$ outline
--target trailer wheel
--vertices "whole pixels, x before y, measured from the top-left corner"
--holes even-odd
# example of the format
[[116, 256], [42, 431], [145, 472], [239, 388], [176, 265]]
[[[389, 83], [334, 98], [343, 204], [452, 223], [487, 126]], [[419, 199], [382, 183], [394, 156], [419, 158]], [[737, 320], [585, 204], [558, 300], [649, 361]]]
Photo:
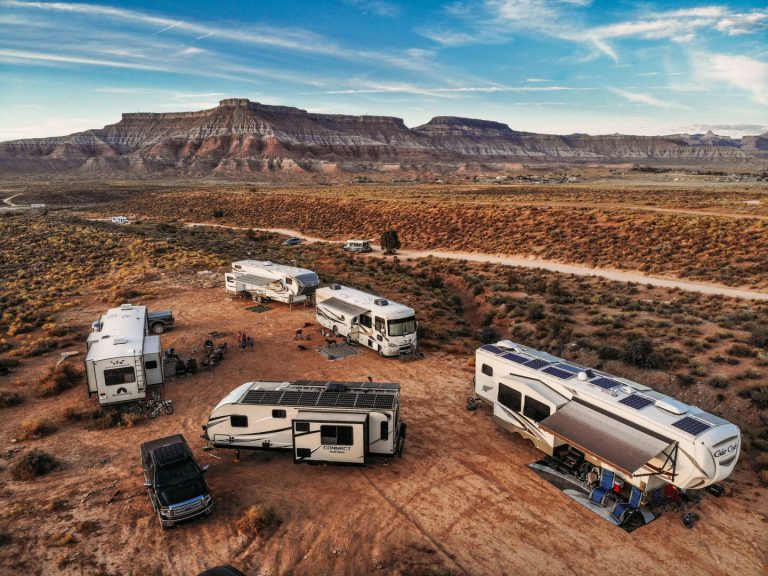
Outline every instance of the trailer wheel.
[[381, 358], [385, 357], [382, 346], [380, 344], [378, 348], [378, 353]]
[[337, 325], [334, 325], [332, 329], [334, 336], [339, 336], [338, 329]]
[[152, 331], [153, 333], [158, 335], [163, 333], [164, 331], [164, 326], [163, 324], [158, 322], [159, 323], [155, 323], [152, 327]]

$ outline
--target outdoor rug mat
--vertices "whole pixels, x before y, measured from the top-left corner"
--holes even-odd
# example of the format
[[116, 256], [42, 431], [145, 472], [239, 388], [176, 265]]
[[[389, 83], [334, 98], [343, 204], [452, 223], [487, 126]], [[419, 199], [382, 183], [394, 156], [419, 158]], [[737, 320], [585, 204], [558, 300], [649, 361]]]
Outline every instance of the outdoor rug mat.
[[529, 465], [537, 474], [581, 505], [612, 524], [630, 532], [655, 520], [658, 516], [643, 507], [629, 518], [623, 525], [619, 525], [617, 521], [611, 516], [611, 511], [615, 502], [611, 501], [604, 507], [595, 504], [589, 500], [590, 491], [586, 485], [581, 482], [574, 476], [565, 474], [549, 466], [546, 460], [542, 460]]
[[340, 343], [333, 345], [321, 346], [317, 348], [319, 352], [330, 360], [340, 359], [360, 354], [359, 348], [352, 347], [345, 343]]
[[268, 311], [272, 309], [271, 307], [259, 304], [254, 306], [248, 307], [245, 309], [248, 311], [259, 313], [265, 312]]

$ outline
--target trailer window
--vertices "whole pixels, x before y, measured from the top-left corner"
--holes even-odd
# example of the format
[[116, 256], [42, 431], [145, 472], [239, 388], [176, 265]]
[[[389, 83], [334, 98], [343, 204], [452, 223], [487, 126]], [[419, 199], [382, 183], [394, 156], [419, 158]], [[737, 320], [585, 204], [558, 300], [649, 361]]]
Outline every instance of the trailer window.
[[499, 403], [513, 411], [520, 412], [522, 407], [522, 396], [519, 391], [503, 384], [499, 384], [498, 399]]
[[481, 371], [484, 375], [491, 376], [493, 376], [493, 368], [490, 366], [486, 364], [482, 364]]
[[272, 417], [275, 418], [286, 418], [287, 416], [286, 410], [282, 409], [276, 409], [272, 410]]
[[386, 421], [381, 422], [380, 425], [380, 439], [383, 440], [388, 440], [389, 436], [389, 430], [388, 421], [384, 420]]
[[530, 397], [526, 396], [523, 414], [536, 422], [539, 422], [550, 416], [550, 407], [543, 403]]
[[289, 277], [286, 277], [285, 279], [285, 283], [288, 285], [292, 285], [293, 283], [293, 279]]
[[376, 317], [375, 318], [375, 329], [379, 332], [384, 332], [385, 328], [385, 322], [382, 318]]
[[158, 362], [155, 360], [151, 360], [146, 362], [145, 363], [145, 369], [149, 370], [158, 368]]
[[389, 336], [401, 336], [410, 334], [416, 331], [416, 320], [414, 316], [408, 318], [393, 320], [389, 320], [388, 324], [389, 326]]
[[230, 425], [233, 427], [248, 427], [248, 417], [243, 415], [230, 415]]
[[309, 432], [310, 430], [310, 426], [308, 422], [296, 422], [295, 427], [296, 432]]
[[105, 384], [108, 386], [113, 386], [136, 382], [134, 367], [129, 366], [127, 367], [123, 367], [105, 370], [104, 373]]
[[321, 428], [321, 445], [342, 445], [351, 446], [353, 443], [353, 430], [351, 426], [344, 426], [322, 425]]
[[359, 317], [359, 321], [360, 325], [369, 328], [373, 327], [372, 326], [372, 320], [370, 316], [366, 314], [364, 314]]

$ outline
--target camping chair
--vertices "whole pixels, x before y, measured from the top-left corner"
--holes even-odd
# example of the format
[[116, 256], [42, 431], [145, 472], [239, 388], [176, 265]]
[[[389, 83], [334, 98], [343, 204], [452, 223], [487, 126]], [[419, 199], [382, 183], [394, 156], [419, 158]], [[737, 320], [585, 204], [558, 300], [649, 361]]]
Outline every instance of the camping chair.
[[605, 469], [603, 469], [601, 473], [600, 484], [590, 492], [590, 501], [601, 506], [605, 506], [606, 497], [613, 490], [615, 477], [615, 472]]
[[633, 485], [628, 502], [619, 502], [615, 504], [611, 512], [611, 516], [621, 525], [628, 519], [633, 512], [639, 509], [642, 496], [642, 491]]

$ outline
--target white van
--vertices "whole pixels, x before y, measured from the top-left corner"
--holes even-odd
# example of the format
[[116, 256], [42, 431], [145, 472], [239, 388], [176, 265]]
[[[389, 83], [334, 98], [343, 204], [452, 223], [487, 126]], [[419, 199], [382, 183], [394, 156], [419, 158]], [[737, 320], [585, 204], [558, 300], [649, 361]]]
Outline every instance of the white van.
[[347, 240], [343, 247], [344, 250], [350, 252], [361, 252], [365, 253], [373, 251], [369, 240]]

